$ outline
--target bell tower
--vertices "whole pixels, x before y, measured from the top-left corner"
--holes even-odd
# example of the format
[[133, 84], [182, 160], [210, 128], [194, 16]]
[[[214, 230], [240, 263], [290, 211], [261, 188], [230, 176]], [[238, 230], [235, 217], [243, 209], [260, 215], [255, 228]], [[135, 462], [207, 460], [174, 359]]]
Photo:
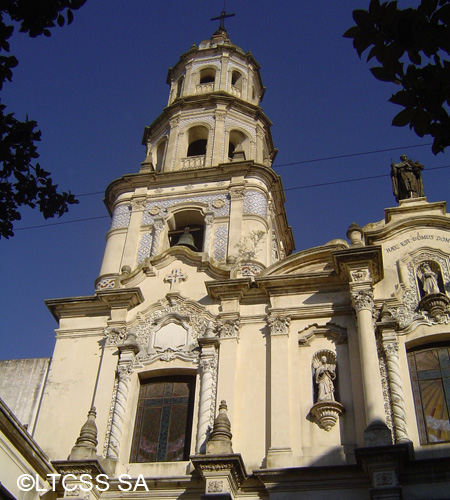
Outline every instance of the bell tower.
[[222, 23], [211, 38], [191, 47], [168, 72], [167, 81], [170, 88], [167, 108], [144, 130], [143, 143], [146, 148], [146, 156], [139, 173], [126, 175], [112, 183], [107, 189], [105, 203], [112, 217], [112, 224], [107, 236], [106, 250], [96, 288], [109, 287], [119, 275], [137, 271], [149, 265], [152, 259], [176, 247], [182, 246], [201, 256], [201, 260], [232, 272], [232, 276], [237, 277], [244, 273], [259, 274], [264, 268], [291, 253], [294, 247], [292, 233], [285, 216], [283, 191], [280, 178], [270, 168], [277, 153], [270, 132], [271, 123], [260, 106], [265, 91], [260, 74], [260, 66], [250, 52], [245, 52], [231, 42]]

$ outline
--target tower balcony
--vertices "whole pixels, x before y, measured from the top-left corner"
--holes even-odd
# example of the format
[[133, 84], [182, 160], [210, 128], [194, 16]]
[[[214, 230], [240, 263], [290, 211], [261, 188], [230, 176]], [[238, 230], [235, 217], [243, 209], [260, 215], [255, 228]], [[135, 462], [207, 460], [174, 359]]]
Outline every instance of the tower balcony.
[[184, 158], [181, 159], [181, 169], [184, 170], [190, 169], [201, 168], [205, 167], [205, 165], [206, 155], [199, 155], [197, 156], [191, 156]]
[[214, 82], [209, 82], [207, 83], [201, 83], [197, 85], [196, 86], [196, 94], [202, 94], [209, 93], [214, 91]]
[[237, 87], [232, 85], [231, 87], [231, 91], [232, 95], [236, 97], [241, 98], [242, 94], [242, 93], [241, 89]]

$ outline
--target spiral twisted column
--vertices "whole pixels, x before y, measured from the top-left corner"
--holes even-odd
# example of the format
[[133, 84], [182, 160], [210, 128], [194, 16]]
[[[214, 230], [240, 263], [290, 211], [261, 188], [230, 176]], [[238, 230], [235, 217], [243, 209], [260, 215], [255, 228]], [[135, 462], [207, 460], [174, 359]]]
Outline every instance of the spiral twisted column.
[[126, 364], [119, 364], [117, 370], [118, 384], [116, 398], [112, 418], [110, 436], [107, 454], [107, 458], [118, 459], [123, 428], [126, 406], [126, 402], [128, 397], [131, 375], [133, 370], [130, 362]]
[[381, 320], [377, 324], [378, 329], [381, 333], [382, 337], [382, 343], [386, 359], [389, 385], [396, 442], [405, 442], [410, 441], [407, 430], [406, 413], [402, 381], [399, 360], [399, 345], [396, 330], [398, 323], [392, 316], [386, 304], [381, 311]]
[[203, 337], [199, 338], [199, 344], [201, 347], [201, 352], [199, 362], [200, 388], [198, 418], [196, 442], [196, 454], [202, 454], [206, 452], [206, 443], [209, 431], [213, 424], [215, 412], [218, 366], [218, 338], [214, 336], [212, 331], [208, 330]]
[[125, 415], [127, 398], [128, 398], [131, 377], [135, 355], [139, 352], [139, 348], [134, 331], [130, 331], [127, 335], [125, 340], [122, 344], [118, 345], [119, 353], [119, 360], [116, 375], [118, 382], [111, 423], [111, 428], [107, 452], [107, 458], [118, 460]]

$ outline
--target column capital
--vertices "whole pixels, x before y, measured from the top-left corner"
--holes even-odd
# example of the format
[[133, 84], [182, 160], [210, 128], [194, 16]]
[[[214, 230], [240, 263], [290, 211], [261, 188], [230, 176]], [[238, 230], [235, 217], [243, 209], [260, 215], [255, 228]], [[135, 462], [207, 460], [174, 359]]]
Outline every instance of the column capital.
[[352, 305], [357, 313], [364, 309], [368, 310], [372, 313], [374, 306], [373, 294], [372, 290], [366, 289], [358, 290], [352, 290], [350, 294], [351, 294]]

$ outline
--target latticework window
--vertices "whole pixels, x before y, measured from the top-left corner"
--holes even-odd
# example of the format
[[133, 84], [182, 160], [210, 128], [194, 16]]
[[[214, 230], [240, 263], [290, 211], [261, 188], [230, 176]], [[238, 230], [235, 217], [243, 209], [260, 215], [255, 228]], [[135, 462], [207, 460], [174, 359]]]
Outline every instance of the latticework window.
[[187, 460], [189, 455], [195, 381], [195, 377], [185, 376], [167, 377], [147, 380], [141, 383], [130, 462], [161, 462]]
[[421, 444], [436, 443], [450, 441], [450, 348], [438, 346], [414, 351], [408, 353], [408, 360], [415, 406]]

